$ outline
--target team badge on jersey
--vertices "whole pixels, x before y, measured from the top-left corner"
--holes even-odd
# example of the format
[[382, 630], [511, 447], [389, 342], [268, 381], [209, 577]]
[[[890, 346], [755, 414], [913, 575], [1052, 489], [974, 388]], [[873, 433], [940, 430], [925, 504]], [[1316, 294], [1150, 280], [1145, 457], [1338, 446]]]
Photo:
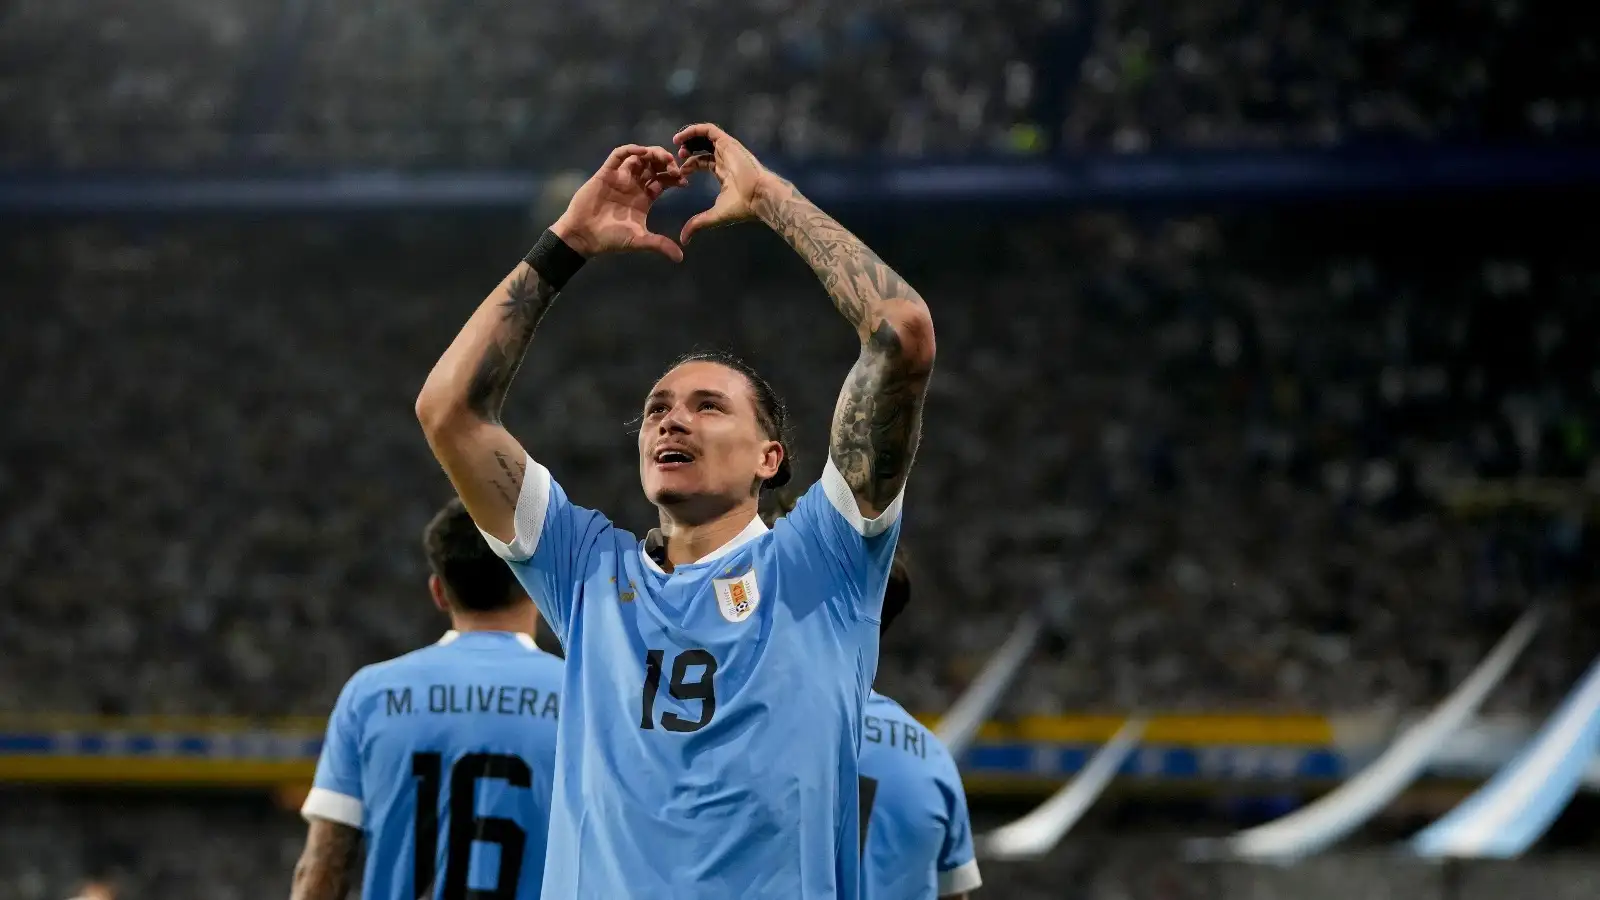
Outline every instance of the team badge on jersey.
[[749, 569], [736, 577], [712, 579], [717, 597], [719, 609], [724, 618], [730, 622], [736, 623], [744, 621], [754, 612], [760, 601], [756, 575], [753, 569]]

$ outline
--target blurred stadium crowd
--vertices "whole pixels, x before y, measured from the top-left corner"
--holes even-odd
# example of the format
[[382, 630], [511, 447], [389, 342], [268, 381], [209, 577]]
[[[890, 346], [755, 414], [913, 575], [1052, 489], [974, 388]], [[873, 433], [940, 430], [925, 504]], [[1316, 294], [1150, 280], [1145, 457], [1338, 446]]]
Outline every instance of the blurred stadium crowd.
[[[1096, 213], [1006, 226], [896, 223], [869, 234], [935, 307], [941, 346], [904, 540], [920, 585], [915, 608], [885, 646], [879, 683], [914, 709], [943, 710], [1024, 610], [1045, 602], [1066, 608], [1073, 636], [1064, 656], [1039, 657], [1009, 706], [1012, 713], [1138, 708], [1340, 710], [1425, 706], [1448, 692], [1523, 607], [1554, 598], [1556, 622], [1496, 701], [1527, 713], [1560, 697], [1594, 647], [1594, 534], [1585, 517], [1596, 481], [1596, 265], [1581, 241], [1507, 217], [1500, 227], [1442, 212], [1315, 212], [1149, 219]], [[433, 358], [521, 249], [523, 224], [470, 223], [222, 225], [132, 233], [86, 226], [33, 232], [5, 242], [26, 325], [0, 335], [7, 384], [0, 504], [13, 511], [0, 532], [0, 626], [15, 649], [0, 658], [0, 706], [34, 712], [324, 714], [343, 680], [360, 665], [419, 646], [442, 628], [425, 597], [418, 530], [450, 489], [428, 454], [410, 407]], [[855, 347], [810, 274], [758, 228], [705, 237], [679, 272], [653, 260], [608, 261], [583, 273], [547, 320], [514, 389], [507, 420], [577, 499], [638, 530], [649, 526], [631, 435], [643, 391], [674, 355], [707, 341], [741, 349], [787, 394], [796, 423], [798, 472], [819, 469], [832, 402]], [[1485, 483], [1521, 486], [1520, 502], [1483, 502]], [[1406, 238], [1431, 228], [1434, 250]]]
[[[1023, 611], [1043, 604], [1065, 615], [1072, 634], [1063, 653], [1036, 658], [1006, 713], [1136, 709], [1355, 710], [1421, 708], [1447, 693], [1523, 608], [1546, 604], [1553, 620], [1489, 705], [1535, 714], [1559, 698], [1600, 643], [1594, 510], [1600, 379], [1593, 238], [1545, 204], [1432, 202], [1396, 208], [1359, 205], [1175, 215], [1167, 211], [873, 221], [849, 219], [931, 302], [941, 347], [906, 524], [917, 598], [884, 647], [878, 685], [916, 711], [945, 709]], [[957, 0], [941, 3], [685, 0], [650, 16], [623, 0], [571, 4], [397, 0], [349, 4], [229, 0], [17, 0], [0, 8], [0, 168], [217, 170], [323, 166], [589, 168], [616, 142], [665, 139], [681, 123], [711, 115], [760, 152], [796, 159], [1314, 146], [1387, 141], [1549, 142], [1600, 137], [1600, 45], [1587, 7], [1544, 0], [1352, 0], [1295, 6], [1238, 0]], [[418, 387], [466, 313], [524, 251], [543, 221], [415, 219], [3, 226], [0, 445], [0, 713], [323, 715], [351, 671], [433, 639], [445, 626], [427, 602], [418, 533], [448, 491], [410, 411]], [[609, 261], [583, 272], [545, 322], [508, 404], [507, 421], [577, 500], [644, 529], [631, 433], [643, 390], [674, 355], [708, 341], [742, 351], [788, 395], [802, 481], [820, 469], [826, 421], [855, 346], [809, 274], [767, 235], [736, 231], [704, 236], [679, 272], [649, 260]], [[263, 798], [57, 796], [0, 792], [0, 898], [61, 900], [86, 873], [113, 873], [131, 897], [238, 899], [284, 893], [302, 830]], [[1127, 899], [1434, 897], [1441, 871], [1374, 856], [1313, 860], [1294, 868], [1183, 869], [1163, 841], [1075, 837], [1046, 865], [989, 869], [982, 897]], [[1595, 897], [1595, 872], [1543, 862], [1468, 876], [1453, 897]]]
[[757, 151], [805, 157], [864, 153], [911, 157], [982, 151], [1031, 154], [1053, 149], [1137, 151], [1152, 148], [1322, 145], [1353, 140], [1555, 138], [1596, 134], [1599, 63], [1586, 8], [1553, 0], [1469, 0], [1449, 4], [1356, 0], [1291, 7], [1240, 0], [966, 0], [944, 3], [766, 0], [734, 5], [691, 0], [646, 15], [625, 0], [582, 3], [413, 0], [335, 4], [233, 0], [163, 0], [130, 6], [110, 0], [20, 0], [0, 10], [1, 165], [76, 168], [99, 166], [213, 167], [254, 163], [415, 167], [588, 165], [610, 146], [672, 131], [711, 112]]

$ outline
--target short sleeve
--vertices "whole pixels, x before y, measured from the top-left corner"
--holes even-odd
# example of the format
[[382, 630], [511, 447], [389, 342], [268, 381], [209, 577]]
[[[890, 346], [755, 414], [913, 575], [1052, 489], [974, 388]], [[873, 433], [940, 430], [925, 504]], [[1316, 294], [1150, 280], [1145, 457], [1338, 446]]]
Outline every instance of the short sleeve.
[[974, 850], [969, 812], [963, 786], [952, 761], [939, 780], [947, 809], [946, 832], [937, 863], [938, 893], [941, 897], [969, 892], [981, 886], [982, 881]]
[[356, 678], [352, 678], [342, 690], [330, 716], [316, 770], [313, 785], [301, 809], [302, 817], [324, 819], [360, 829], [363, 824], [363, 804], [360, 749], [360, 726], [355, 713]]
[[784, 520], [821, 550], [831, 577], [851, 604], [851, 612], [874, 622], [880, 619], [884, 591], [899, 535], [903, 492], [876, 518], [868, 519], [861, 514], [852, 490], [830, 457], [820, 479], [800, 499]]
[[601, 537], [613, 529], [603, 514], [572, 504], [562, 488], [553, 479], [548, 470], [529, 456], [514, 518], [515, 533], [509, 545], [482, 531], [487, 544], [508, 564], [564, 647], [567, 643], [580, 587], [593, 566]]

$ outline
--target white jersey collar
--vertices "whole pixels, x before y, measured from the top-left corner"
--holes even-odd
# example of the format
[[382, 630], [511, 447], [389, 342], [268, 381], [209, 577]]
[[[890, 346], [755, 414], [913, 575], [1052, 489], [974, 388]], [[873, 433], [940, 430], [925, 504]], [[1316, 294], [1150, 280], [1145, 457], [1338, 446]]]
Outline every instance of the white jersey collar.
[[[522, 632], [509, 632], [522, 646], [533, 652], [541, 652], [532, 636]], [[435, 644], [440, 645], [447, 645], [455, 641], [461, 636], [460, 632], [452, 629], [446, 632]], [[507, 634], [508, 632], [482, 632], [484, 633]]]
[[[706, 563], [730, 554], [742, 546], [770, 530], [758, 514], [743, 530], [725, 544], [701, 558], [695, 564]], [[667, 574], [653, 558], [652, 552], [665, 546], [665, 538], [660, 529], [651, 529], [641, 544], [640, 552], [646, 566], [653, 571], [663, 575]]]

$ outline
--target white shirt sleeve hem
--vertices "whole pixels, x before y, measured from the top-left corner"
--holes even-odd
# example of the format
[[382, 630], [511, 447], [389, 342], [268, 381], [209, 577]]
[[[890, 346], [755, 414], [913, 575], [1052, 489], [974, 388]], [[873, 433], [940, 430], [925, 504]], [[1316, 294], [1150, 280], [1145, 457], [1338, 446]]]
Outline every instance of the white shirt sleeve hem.
[[827, 459], [822, 477], [824, 491], [835, 510], [863, 537], [874, 537], [886, 531], [898, 520], [903, 503], [904, 487], [891, 503], [875, 519], [864, 518], [851, 488], [835, 465], [830, 455]]
[[938, 896], [943, 897], [973, 891], [980, 887], [983, 883], [976, 860], [972, 860], [956, 868], [938, 873]]
[[508, 544], [479, 529], [489, 547], [502, 559], [512, 562], [520, 562], [531, 558], [537, 547], [544, 523], [551, 493], [551, 476], [547, 469], [534, 461], [530, 454], [526, 459], [526, 467], [514, 515], [514, 539]]
[[361, 799], [326, 789], [313, 787], [309, 792], [301, 810], [302, 817], [308, 819], [317, 818], [342, 824], [358, 829], [362, 828], [363, 806]]

